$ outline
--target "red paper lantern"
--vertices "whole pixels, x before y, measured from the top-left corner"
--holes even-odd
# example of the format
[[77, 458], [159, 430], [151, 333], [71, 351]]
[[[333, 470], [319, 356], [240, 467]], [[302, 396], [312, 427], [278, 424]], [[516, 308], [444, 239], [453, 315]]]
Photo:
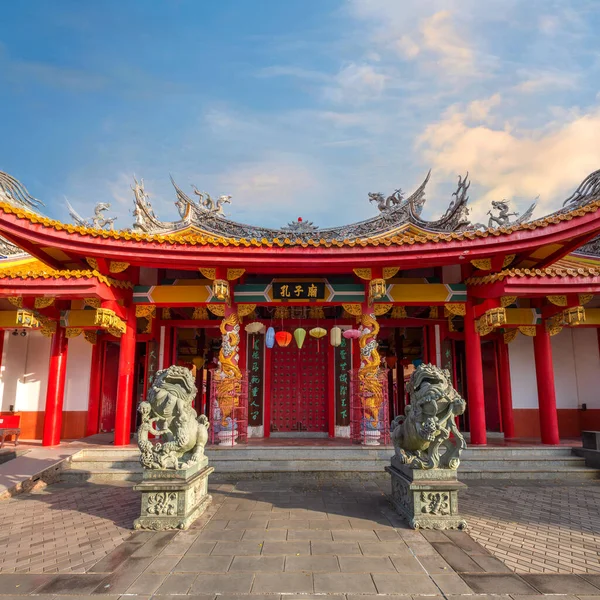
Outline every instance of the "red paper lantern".
[[393, 369], [395, 366], [397, 362], [397, 357], [395, 356], [387, 356], [385, 359], [387, 366], [391, 369]]
[[292, 334], [286, 331], [280, 331], [275, 334], [275, 339], [277, 343], [281, 347], [288, 347], [292, 340]]

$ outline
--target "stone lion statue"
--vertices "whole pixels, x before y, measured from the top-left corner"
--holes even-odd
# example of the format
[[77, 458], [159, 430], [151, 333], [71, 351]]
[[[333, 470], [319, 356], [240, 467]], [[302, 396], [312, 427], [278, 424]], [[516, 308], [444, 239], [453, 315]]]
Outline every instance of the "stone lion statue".
[[[414, 469], [424, 469], [443, 468], [455, 470], [459, 467], [460, 454], [467, 446], [455, 423], [455, 417], [464, 413], [467, 404], [452, 386], [450, 373], [431, 364], [421, 364], [413, 373], [407, 387], [411, 403], [405, 407], [405, 416], [398, 416], [392, 423], [393, 430], [391, 435], [396, 455], [403, 464], [407, 464]], [[441, 447], [445, 448], [445, 453], [440, 453]], [[450, 439], [451, 432], [455, 438]]]
[[[203, 415], [198, 417], [192, 405], [197, 393], [194, 379], [190, 370], [180, 366], [172, 366], [157, 372], [147, 395], [146, 401], [140, 403], [141, 424], [138, 430], [138, 445], [141, 451], [140, 461], [145, 469], [185, 469], [197, 463], [204, 453], [204, 447], [208, 440], [209, 420]], [[158, 441], [152, 442], [149, 438], [150, 434], [158, 437]]]

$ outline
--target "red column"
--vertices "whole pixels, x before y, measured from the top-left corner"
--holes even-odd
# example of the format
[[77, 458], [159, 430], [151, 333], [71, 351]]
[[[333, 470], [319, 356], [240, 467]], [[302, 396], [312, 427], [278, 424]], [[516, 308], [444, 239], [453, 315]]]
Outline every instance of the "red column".
[[99, 341], [92, 346], [92, 350], [88, 407], [86, 432], [86, 436], [97, 434], [99, 431], [100, 392], [102, 365], [102, 343]]
[[509, 353], [508, 345], [502, 339], [497, 342], [498, 371], [502, 424], [502, 429], [505, 439], [510, 439], [515, 437], [514, 432], [514, 424], [512, 400]]
[[483, 374], [482, 367], [481, 344], [479, 336], [475, 328], [474, 306], [471, 299], [467, 299], [466, 312], [464, 320], [464, 328], [466, 359], [466, 373], [468, 397], [468, 408], [471, 444], [482, 445], [487, 443], [486, 432]]
[[115, 429], [114, 434], [114, 446], [120, 446], [129, 445], [130, 440], [132, 398], [133, 393], [135, 360], [136, 328], [135, 305], [131, 304], [127, 311], [127, 325], [125, 333], [121, 336], [120, 345], [118, 380]]
[[[263, 434], [264, 438], [270, 438], [271, 416], [271, 403], [272, 359], [272, 349], [267, 348], [265, 344], [264, 353], [264, 367], [263, 390]], [[264, 344], [265, 336], [262, 336], [262, 343]]]
[[437, 365], [437, 348], [435, 332], [435, 325], [429, 324], [427, 327], [427, 331], [428, 339], [427, 343], [428, 355], [428, 362], [434, 365]]
[[62, 415], [66, 374], [68, 342], [63, 327], [57, 326], [57, 331], [52, 335], [49, 366], [49, 375], [46, 398], [43, 438], [42, 446], [54, 446], [59, 444], [62, 425]]
[[550, 336], [544, 324], [536, 326], [536, 335], [533, 339], [538, 397], [538, 404], [542, 444], [559, 445], [559, 435], [556, 404], [556, 397]]

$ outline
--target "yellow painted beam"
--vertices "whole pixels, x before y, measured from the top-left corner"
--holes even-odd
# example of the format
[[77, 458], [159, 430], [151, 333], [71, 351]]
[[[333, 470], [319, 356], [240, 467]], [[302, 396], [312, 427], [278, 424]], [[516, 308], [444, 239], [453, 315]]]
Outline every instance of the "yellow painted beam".
[[17, 327], [17, 311], [0, 311], [0, 328], [2, 329], [9, 328], [13, 328]]
[[528, 308], [506, 308], [506, 325], [535, 325], [540, 323], [540, 313], [534, 309]]

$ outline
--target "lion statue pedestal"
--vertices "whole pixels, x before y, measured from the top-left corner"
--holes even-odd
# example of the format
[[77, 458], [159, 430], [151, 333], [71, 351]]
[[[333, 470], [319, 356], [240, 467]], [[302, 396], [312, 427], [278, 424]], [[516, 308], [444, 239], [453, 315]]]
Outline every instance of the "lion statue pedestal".
[[[133, 489], [142, 492], [141, 515], [134, 523], [134, 529], [168, 530], [173, 529], [187, 529], [210, 505], [211, 497], [208, 493], [208, 476], [215, 470], [208, 466], [208, 459], [204, 454], [204, 447], [208, 440], [208, 419], [202, 414], [199, 418], [192, 406], [197, 391], [191, 371], [184, 367], [173, 366], [157, 372], [145, 402], [140, 403], [141, 422], [138, 432], [138, 445], [141, 452], [140, 461], [143, 467], [143, 481]], [[153, 442], [149, 438], [150, 434], [156, 438]]]
[[415, 370], [407, 387], [411, 403], [405, 407], [405, 415], [396, 418], [391, 436], [396, 451], [387, 470], [391, 476], [392, 482], [391, 500], [398, 513], [405, 517], [412, 528], [443, 529], [465, 529], [468, 525], [458, 514], [458, 493], [465, 485], [457, 480], [457, 471], [461, 452], [466, 448], [466, 444], [455, 423], [455, 417], [463, 413], [466, 407], [464, 399], [453, 389], [449, 372], [430, 364], [422, 364]]

